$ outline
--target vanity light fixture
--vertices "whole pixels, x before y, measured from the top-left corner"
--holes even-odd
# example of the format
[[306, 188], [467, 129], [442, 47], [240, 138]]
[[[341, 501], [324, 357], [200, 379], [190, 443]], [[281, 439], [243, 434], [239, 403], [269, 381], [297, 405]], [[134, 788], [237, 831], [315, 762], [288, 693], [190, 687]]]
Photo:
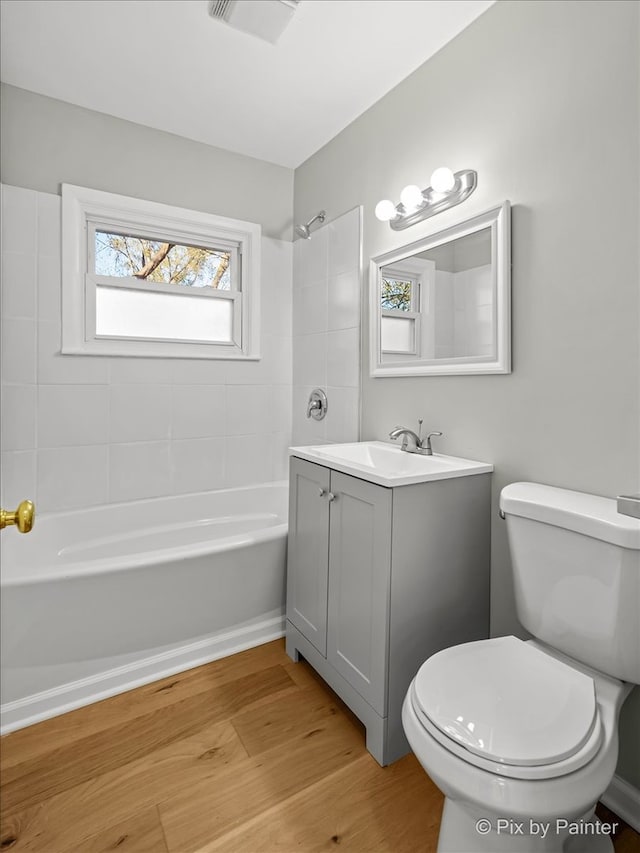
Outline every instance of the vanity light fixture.
[[477, 173], [472, 170], [464, 170], [454, 173], [446, 167], [440, 167], [431, 174], [431, 186], [422, 191], [417, 185], [407, 185], [400, 194], [400, 202], [397, 206], [390, 200], [382, 200], [376, 205], [375, 214], [380, 221], [388, 221], [392, 230], [397, 231], [403, 230], [423, 220], [459, 204], [468, 198], [477, 186]]

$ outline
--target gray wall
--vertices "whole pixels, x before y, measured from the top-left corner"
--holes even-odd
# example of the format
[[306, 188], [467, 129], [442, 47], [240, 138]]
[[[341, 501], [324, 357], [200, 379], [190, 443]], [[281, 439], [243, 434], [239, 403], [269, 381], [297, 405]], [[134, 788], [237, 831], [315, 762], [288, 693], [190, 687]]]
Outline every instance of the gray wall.
[[[513, 205], [513, 374], [506, 376], [371, 379], [368, 374], [368, 341], [363, 340], [362, 439], [384, 438], [394, 423], [413, 425], [423, 415], [426, 427], [444, 431], [436, 447], [442, 452], [493, 461], [492, 633], [521, 633], [516, 617], [504, 525], [496, 514], [500, 488], [511, 481], [532, 480], [609, 496], [640, 489], [639, 393], [638, 185], [639, 177], [638, 3], [632, 2], [504, 2], [494, 5], [461, 34], [295, 171], [295, 220], [324, 207], [329, 216], [362, 203], [365, 259], [442, 229], [510, 198]], [[412, 182], [427, 187], [432, 169], [441, 165], [478, 170], [479, 185], [467, 203], [398, 235], [374, 218], [375, 203], [382, 198], [398, 199], [401, 188]], [[640, 789], [640, 703], [637, 689], [623, 712], [620, 772]]]
[[65, 182], [260, 223], [264, 236], [290, 240], [292, 235], [293, 170], [126, 121], [7, 85], [1, 84], [0, 142], [2, 153], [2, 183], [54, 194], [60, 194], [60, 183]]

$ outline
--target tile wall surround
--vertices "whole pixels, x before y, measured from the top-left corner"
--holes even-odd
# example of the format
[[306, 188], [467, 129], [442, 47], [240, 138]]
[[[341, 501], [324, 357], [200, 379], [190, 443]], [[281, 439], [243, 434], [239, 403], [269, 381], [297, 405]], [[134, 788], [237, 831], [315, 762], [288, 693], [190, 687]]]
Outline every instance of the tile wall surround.
[[236, 486], [286, 478], [288, 467], [287, 449], [291, 442], [292, 350], [291, 242], [262, 238], [262, 289], [263, 359], [259, 362], [236, 362], [60, 356], [60, 197], [11, 186], [2, 186], [2, 505], [12, 507], [25, 497], [33, 498], [39, 511], [51, 511], [128, 500]]
[[[310, 240], [298, 239], [293, 247], [293, 445], [301, 445], [357, 441], [359, 437], [360, 383], [361, 269], [361, 208], [357, 207], [313, 232]], [[328, 398], [327, 416], [321, 421], [305, 418], [309, 394], [314, 387], [324, 388]]]
[[436, 269], [435, 280], [435, 299], [437, 322], [435, 333], [435, 356], [451, 358], [477, 355], [490, 356], [494, 353], [494, 314], [492, 274], [490, 265], [453, 272]]

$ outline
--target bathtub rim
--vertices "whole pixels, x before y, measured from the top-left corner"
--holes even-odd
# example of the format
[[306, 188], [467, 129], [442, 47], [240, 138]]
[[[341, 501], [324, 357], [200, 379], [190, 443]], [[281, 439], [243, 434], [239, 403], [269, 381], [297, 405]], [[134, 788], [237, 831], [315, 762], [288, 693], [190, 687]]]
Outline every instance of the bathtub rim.
[[[58, 566], [52, 571], [49, 565], [19, 570], [23, 574], [6, 576], [3, 566], [0, 574], [0, 589], [52, 582], [68, 581], [113, 572], [119, 572], [161, 565], [185, 559], [217, 554], [274, 540], [286, 536], [288, 531], [288, 520], [285, 515], [281, 523], [257, 528], [253, 531], [196, 543], [145, 551], [138, 554], [100, 558]], [[258, 489], [288, 491], [288, 480], [280, 480], [238, 487], [147, 498], [93, 506], [85, 508], [43, 513], [40, 518], [52, 523], [78, 514], [95, 516], [106, 510], [133, 509], [139, 505], [151, 506], [172, 501], [231, 493], [252, 492]]]

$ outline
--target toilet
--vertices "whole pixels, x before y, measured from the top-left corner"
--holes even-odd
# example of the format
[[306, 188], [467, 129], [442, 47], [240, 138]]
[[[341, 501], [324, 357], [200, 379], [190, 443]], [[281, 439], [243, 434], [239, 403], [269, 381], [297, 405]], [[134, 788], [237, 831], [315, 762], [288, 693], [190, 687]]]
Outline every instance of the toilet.
[[596, 803], [613, 779], [618, 755], [618, 717], [623, 701], [640, 678], [640, 520], [618, 514], [615, 500], [532, 483], [513, 483], [502, 490], [500, 501], [501, 514], [506, 520], [517, 611], [521, 624], [535, 639], [525, 641], [512, 636], [467, 643], [437, 652], [420, 667], [405, 697], [402, 717], [406, 736], [421, 765], [445, 796], [437, 853], [556, 853], [603, 853], [614, 850], [606, 826], [593, 816]]

